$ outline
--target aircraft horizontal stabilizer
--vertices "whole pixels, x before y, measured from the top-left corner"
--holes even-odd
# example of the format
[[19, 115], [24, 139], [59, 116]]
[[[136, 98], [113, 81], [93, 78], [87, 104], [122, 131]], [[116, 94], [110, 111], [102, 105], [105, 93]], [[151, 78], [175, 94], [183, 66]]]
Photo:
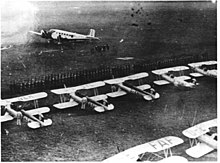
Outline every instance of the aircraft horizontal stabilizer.
[[209, 146], [206, 144], [202, 143], [198, 143], [195, 147], [194, 145], [193, 147], [186, 150], [186, 153], [190, 156], [194, 158], [198, 158], [214, 150], [214, 149]]
[[38, 108], [26, 111], [26, 113], [33, 115], [36, 115], [40, 113], [46, 113], [50, 111], [50, 108], [46, 107], [40, 107], [42, 108]]
[[190, 73], [190, 76], [195, 77], [200, 77], [205, 76], [200, 73]]
[[157, 80], [159, 81], [154, 81], [154, 84], [159, 85], [164, 85], [169, 84], [171, 83], [165, 80]]
[[113, 98], [125, 95], [128, 94], [124, 91], [120, 90], [121, 91], [118, 91], [106, 94], [108, 96]]
[[52, 125], [52, 120], [51, 119], [47, 119], [43, 121], [43, 126], [40, 125], [40, 123], [34, 121], [30, 122], [26, 125], [29, 125], [27, 126], [33, 129], [38, 129], [36, 128], [44, 127]]
[[175, 79], [182, 80], [188, 80], [192, 78], [188, 76], [177, 76], [179, 77], [175, 77]]
[[56, 104], [53, 105], [53, 106], [58, 109], [63, 109], [73, 107], [78, 105], [79, 104], [73, 101], [69, 101], [71, 102], [67, 102]]
[[33, 31], [29, 31], [29, 33], [35, 34], [41, 36], [42, 36], [42, 33], [37, 32]]
[[145, 85], [137, 86], [138, 89], [142, 90], [146, 90], [151, 88], [151, 86], [147, 84], [143, 84]]
[[99, 95], [90, 97], [89, 98], [95, 101], [97, 101], [104, 100], [108, 98], [106, 95]]
[[15, 119], [13, 117], [6, 113], [4, 116], [1, 116], [1, 122], [4, 122], [9, 121]]

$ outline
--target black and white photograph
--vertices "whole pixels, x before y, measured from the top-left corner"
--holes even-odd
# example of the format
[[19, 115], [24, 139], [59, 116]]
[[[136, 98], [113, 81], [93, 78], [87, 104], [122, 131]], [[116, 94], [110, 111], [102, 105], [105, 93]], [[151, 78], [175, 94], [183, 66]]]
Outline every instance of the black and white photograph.
[[1, 0], [1, 6], [1, 133], [1, 162], [65, 162], [102, 162], [106, 163], [123, 162], [217, 162], [217, 135], [217, 10], [218, 2], [214, 0], [186, 0], [182, 1], [168, 0], [150, 0], [140, 1], [126, 0], [122, 1], [104, 0], [62, 0]]

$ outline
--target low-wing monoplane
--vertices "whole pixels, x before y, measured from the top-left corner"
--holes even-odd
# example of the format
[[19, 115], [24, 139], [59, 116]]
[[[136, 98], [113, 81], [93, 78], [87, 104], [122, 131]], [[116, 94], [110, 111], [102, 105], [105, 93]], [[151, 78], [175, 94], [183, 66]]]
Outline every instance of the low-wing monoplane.
[[189, 138], [191, 148], [187, 149], [186, 152], [189, 156], [196, 158], [198, 158], [216, 149], [217, 149], [217, 133], [214, 133], [210, 132], [210, 128], [217, 127], [217, 119], [213, 119], [196, 125], [187, 129], [182, 132], [183, 134], [184, 135]]
[[216, 68], [212, 69], [208, 69], [209, 66], [217, 65], [217, 61], [205, 61], [201, 62], [187, 64], [196, 72], [190, 73], [191, 76], [196, 77], [207, 76], [215, 78], [217, 78], [217, 72]]
[[[9, 121], [15, 119], [17, 119], [17, 124], [19, 125], [22, 123], [20, 122], [23, 117], [25, 117], [29, 120], [27, 126], [33, 129], [35, 129], [41, 127], [48, 126], [52, 124], [52, 120], [50, 119], [44, 119], [43, 115], [41, 114], [49, 112], [51, 110], [47, 107], [40, 107], [39, 109], [38, 103], [38, 99], [44, 98], [47, 97], [47, 93], [43, 92], [39, 92], [41, 93], [38, 93], [22, 96], [9, 99], [7, 99], [1, 100], [1, 115], [1, 122], [4, 122]], [[27, 110], [27, 111], [23, 109], [15, 110], [11, 108], [12, 104], [18, 102], [27, 102], [29, 101], [34, 101], [34, 103], [35, 109]]]
[[[157, 70], [153, 70], [152, 73], [158, 75], [159, 78], [163, 78], [160, 80], [155, 81], [153, 82], [157, 85], [163, 85], [173, 83], [175, 87], [176, 86], [179, 87], [179, 86], [189, 88], [193, 88], [198, 84], [195, 79], [192, 79], [192, 82], [186, 81], [191, 79], [191, 77], [187, 76], [186, 77], [183, 73], [184, 70], [188, 70], [189, 68], [185, 66], [179, 66], [175, 67], [167, 68]], [[172, 74], [177, 72], [179, 72], [179, 75], [181, 76], [174, 76], [174, 74]]]
[[76, 42], [83, 41], [100, 40], [98, 37], [95, 37], [95, 31], [94, 29], [90, 29], [90, 31], [88, 35], [79, 34], [74, 32], [70, 32], [58, 29], [50, 29], [49, 31], [43, 30], [41, 30], [40, 34], [39, 32], [29, 31], [31, 33], [42, 37], [48, 40], [48, 42], [53, 41], [58, 42], [56, 43], [60, 44], [65, 41], [71, 41]]
[[[100, 82], [96, 82], [78, 86], [74, 87], [65, 88], [53, 90], [50, 91], [55, 94], [60, 95], [60, 99], [61, 103], [53, 105], [55, 108], [62, 109], [73, 107], [78, 105], [81, 104], [81, 109], [85, 109], [85, 106], [86, 104], [93, 108], [94, 108], [94, 110], [98, 112], [102, 112], [115, 109], [113, 104], [109, 104], [107, 100], [107, 96], [103, 94], [102, 95], [98, 95], [98, 91], [97, 88], [100, 87], [104, 86], [105, 84], [104, 82], [98, 81]], [[93, 88], [95, 96], [91, 96], [93, 97], [79, 95], [79, 93], [77, 93], [77, 91], [82, 90], [88, 90]], [[68, 101], [66, 101], [66, 95], [70, 97], [69, 98]]]
[[[154, 140], [150, 142], [143, 144], [130, 148], [111, 157], [106, 159], [103, 161], [104, 163], [117, 162], [140, 162], [138, 161], [145, 162], [151, 162], [155, 161], [160, 162], [165, 162], [174, 161], [187, 162], [187, 159], [183, 157], [179, 156], [175, 156], [172, 154], [171, 147], [173, 147], [179, 145], [183, 143], [183, 140], [180, 138], [173, 136], [166, 136], [168, 137], [161, 138], [157, 140]], [[150, 154], [146, 161], [143, 161], [143, 157], [147, 154]], [[161, 156], [157, 153], [163, 150], [164, 156]], [[151, 158], [154, 158], [150, 156], [157, 156], [157, 160]]]
[[[107, 96], [112, 97], [117, 97], [125, 95], [128, 93], [130, 93], [142, 96], [145, 100], [150, 100], [157, 99], [161, 96], [150, 86], [151, 85], [145, 84], [139, 86], [135, 86], [125, 81], [132, 80], [138, 80], [143, 78], [148, 77], [148, 73], [144, 72], [140, 73], [124, 77], [120, 78], [112, 79], [103, 81], [106, 83], [110, 85], [111, 85], [112, 91], [112, 92], [107, 94]], [[150, 91], [145, 91], [148, 90]]]

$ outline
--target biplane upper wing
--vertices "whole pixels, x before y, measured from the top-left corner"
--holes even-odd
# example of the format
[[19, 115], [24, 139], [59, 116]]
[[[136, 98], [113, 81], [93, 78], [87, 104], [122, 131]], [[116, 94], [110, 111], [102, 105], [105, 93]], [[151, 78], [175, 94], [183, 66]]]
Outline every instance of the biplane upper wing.
[[21, 101], [25, 102], [39, 99], [47, 97], [47, 93], [43, 92], [39, 92], [39, 93], [32, 94], [18, 97], [13, 98], [9, 99], [5, 99], [1, 100], [1, 103], [9, 103]]
[[166, 68], [162, 69], [154, 70], [151, 72], [157, 75], [161, 75], [166, 73], [170, 71], [181, 71], [190, 69], [186, 66], [178, 66], [174, 67]]
[[116, 84], [122, 83], [127, 80], [129, 79], [126, 77], [121, 77], [123, 78], [119, 78], [106, 80], [104, 82], [111, 85]]
[[190, 156], [194, 158], [198, 158], [214, 150], [215, 149], [211, 147], [204, 143], [196, 143], [198, 144], [186, 150], [186, 153]]
[[208, 132], [209, 132], [209, 128], [214, 127], [218, 126], [217, 125], [217, 119], [211, 119], [213, 120], [206, 121], [198, 124], [187, 129], [182, 132], [185, 136], [189, 138], [194, 139]]
[[204, 62], [200, 62], [192, 63], [188, 64], [189, 66], [193, 68], [202, 66], [203, 65], [213, 65], [217, 64], [217, 61], [202, 61]]
[[127, 76], [128, 80], [135, 80], [147, 77], [149, 76], [148, 73], [144, 72], [140, 73], [139, 73], [132, 75]]
[[81, 89], [90, 89], [100, 87], [105, 85], [105, 83], [101, 81], [97, 81], [99, 82], [95, 82], [87, 84], [77, 86], [73, 87], [63, 88], [59, 89], [51, 90], [51, 92], [59, 95], [62, 94], [69, 94]]

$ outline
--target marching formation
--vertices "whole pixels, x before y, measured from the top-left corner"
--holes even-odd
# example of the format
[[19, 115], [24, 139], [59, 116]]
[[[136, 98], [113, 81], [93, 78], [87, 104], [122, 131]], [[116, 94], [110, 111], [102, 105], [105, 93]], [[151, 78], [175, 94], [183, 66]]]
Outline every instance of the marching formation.
[[[159, 93], [146, 82], [146, 78], [150, 75], [146, 72], [136, 74], [118, 78], [90, 83], [73, 87], [66, 87], [64, 84], [64, 88], [51, 90], [51, 93], [60, 97], [60, 102], [52, 106], [58, 109], [62, 109], [71, 108], [80, 105], [82, 109], [87, 109], [87, 106], [100, 113], [113, 110], [116, 108], [106, 99], [110, 98], [114, 98], [130, 94], [136, 95], [147, 101], [156, 100], [161, 97]], [[45, 98], [49, 95], [45, 92], [41, 92], [37, 93], [14, 98], [1, 100], [1, 123], [8, 121], [17, 120], [17, 125], [21, 125], [21, 121], [25, 119], [29, 128], [35, 129], [52, 125], [52, 120], [45, 118], [43, 114], [50, 112], [50, 107], [39, 107], [38, 100]], [[151, 71], [153, 76], [154, 74], [156, 79], [153, 83], [157, 85], [163, 85], [172, 83], [175, 86], [179, 88], [189, 89], [196, 88], [199, 84], [195, 78], [202, 76], [205, 76], [217, 78], [216, 61], [207, 61], [203, 62], [191, 63], [187, 66], [179, 66]], [[182, 144], [184, 141], [180, 138], [173, 136], [168, 136], [163, 138], [146, 143], [129, 149], [122, 152], [103, 161], [104, 162], [110, 162], [124, 160], [131, 162], [141, 161], [144, 156], [148, 153], [158, 156], [159, 162], [174, 161], [176, 160], [185, 162], [188, 160], [181, 156], [174, 156], [169, 148]], [[198, 158], [216, 149], [217, 149], [217, 134], [211, 132], [211, 128], [216, 127], [217, 129], [217, 118], [209, 121], [198, 124], [183, 131], [183, 135], [189, 138], [191, 148], [187, 149], [185, 153], [194, 158]], [[26, 110], [21, 107], [14, 105], [20, 102], [25, 103], [29, 101], [34, 101], [34, 108]], [[105, 87], [108, 91], [100, 93], [100, 88], [102, 88]], [[164, 156], [160, 156], [156, 153], [160, 151], [164, 151]], [[144, 162], [151, 162], [150, 155], [148, 161], [143, 161]], [[189, 76], [185, 75], [187, 70]], [[87, 93], [81, 93], [82, 90]]]

